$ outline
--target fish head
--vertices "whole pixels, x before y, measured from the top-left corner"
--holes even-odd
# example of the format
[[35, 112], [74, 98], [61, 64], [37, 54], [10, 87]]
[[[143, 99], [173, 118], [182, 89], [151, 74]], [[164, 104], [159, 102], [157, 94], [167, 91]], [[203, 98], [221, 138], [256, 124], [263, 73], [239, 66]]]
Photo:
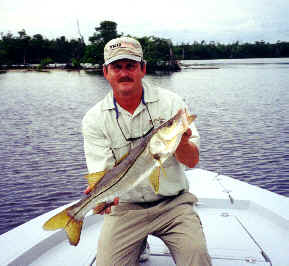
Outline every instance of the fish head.
[[153, 135], [149, 143], [149, 150], [153, 158], [162, 162], [164, 161], [171, 155], [175, 152], [181, 140], [183, 134], [186, 132], [190, 125], [195, 119], [197, 115], [189, 115], [185, 109], [180, 109], [175, 116], [170, 119], [161, 125], [156, 131]]

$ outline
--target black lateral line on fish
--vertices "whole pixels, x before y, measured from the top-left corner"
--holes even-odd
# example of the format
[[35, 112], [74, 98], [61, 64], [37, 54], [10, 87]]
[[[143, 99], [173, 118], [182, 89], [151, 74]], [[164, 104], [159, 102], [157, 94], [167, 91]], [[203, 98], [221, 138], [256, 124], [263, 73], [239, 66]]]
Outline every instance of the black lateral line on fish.
[[[136, 151], [138, 147], [143, 145], [142, 150], [141, 148], [134, 159], [135, 162], [137, 159], [145, 149], [151, 138], [154, 134], [155, 134], [162, 128], [172, 124], [173, 122], [179, 114], [178, 114], [162, 124], [157, 128], [151, 131], [148, 135], [143, 138], [143, 142], [142, 142], [137, 146], [135, 148]], [[124, 169], [124, 170], [119, 176], [113, 183], [108, 185], [105, 189], [94, 195], [90, 198], [85, 198], [84, 200], [88, 201], [83, 205], [83, 207], [88, 205], [94, 199], [102, 194], [121, 181], [129, 170], [133, 165], [133, 163], [129, 164], [128, 163], [128, 167]], [[119, 165], [120, 166], [128, 161], [132, 159], [133, 158], [129, 158], [135, 155], [131, 152]], [[75, 216], [76, 215], [82, 210], [80, 208], [79, 210], [75, 212]], [[82, 201], [75, 204], [77, 205], [81, 205]], [[71, 223], [69, 221], [67, 224]]]
[[[91, 198], [87, 199], [86, 198], [87, 202], [82, 206], [86, 206], [93, 200], [97, 197], [104, 193], [112, 187], [116, 185], [118, 183], [124, 178], [126, 174], [133, 165], [133, 162], [132, 164], [128, 164], [128, 167], [124, 169], [124, 171], [120, 173], [119, 177], [115, 179], [115, 181], [97, 194], [93, 195]], [[144, 151], [149, 140], [153, 134], [153, 132], [150, 133], [152, 134], [150, 134], [144, 138], [144, 141], [143, 143], [142, 143], [138, 146], [136, 148], [142, 145], [143, 145], [142, 149], [141, 148], [134, 160], [135, 162], [137, 159], [142, 153]], [[129, 155], [124, 159], [123, 164], [130, 160]], [[75, 213], [76, 215], [82, 210], [80, 210]], [[147, 143], [144, 145], [143, 146], [144, 142]], [[67, 224], [68, 224], [71, 222], [69, 221]], [[147, 140], [145, 139], [146, 137], [147, 139]], [[122, 163], [121, 161], [120, 165]]]

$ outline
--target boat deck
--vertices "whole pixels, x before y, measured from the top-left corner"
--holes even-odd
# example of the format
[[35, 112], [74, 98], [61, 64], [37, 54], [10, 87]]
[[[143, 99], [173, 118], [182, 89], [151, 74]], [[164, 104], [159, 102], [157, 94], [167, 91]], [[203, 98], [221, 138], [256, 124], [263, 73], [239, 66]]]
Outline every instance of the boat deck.
[[[289, 198], [247, 184], [215, 173], [199, 169], [187, 171], [191, 188], [191, 192], [197, 195], [200, 200], [195, 208], [200, 215], [208, 246], [209, 252], [214, 266], [268, 265], [289, 266]], [[41, 225], [51, 216], [68, 206], [64, 206], [58, 209], [40, 216], [0, 236], [0, 244], [1, 248], [0, 265], [35, 265], [39, 266], [52, 265], [68, 265], [87, 266], [93, 263], [97, 245], [97, 240], [103, 217], [99, 215], [91, 215], [86, 218], [80, 242], [77, 247], [70, 246], [65, 235], [64, 231], [51, 232], [42, 230]], [[149, 241], [151, 249], [151, 255], [148, 261], [141, 264], [143, 266], [166, 266], [175, 265], [166, 247], [160, 239], [149, 235]]]

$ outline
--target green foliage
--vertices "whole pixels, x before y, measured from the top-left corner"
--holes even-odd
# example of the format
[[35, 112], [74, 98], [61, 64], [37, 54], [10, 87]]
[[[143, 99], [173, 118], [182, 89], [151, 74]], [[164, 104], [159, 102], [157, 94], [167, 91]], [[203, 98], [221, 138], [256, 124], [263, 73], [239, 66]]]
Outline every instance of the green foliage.
[[62, 63], [66, 63], [70, 62], [75, 57], [78, 61], [83, 57], [85, 46], [81, 39], [73, 40], [66, 40], [65, 36], [60, 37], [55, 40], [49, 40], [45, 38], [40, 34], [37, 34], [32, 37], [28, 36], [24, 30], [19, 32], [19, 36], [14, 36], [10, 33], [4, 34], [1, 35], [0, 44], [0, 50], [2, 50], [0, 57], [0, 63], [8, 65], [17, 64], [40, 64], [42, 59], [47, 58], [51, 58], [55, 62]]
[[7, 51], [3, 48], [1, 46], [1, 40], [0, 42], [0, 66], [5, 64], [8, 60], [7, 59], [8, 55]]
[[96, 64], [98, 63], [101, 64], [103, 63], [103, 47], [100, 45], [95, 45], [94, 44], [86, 46], [86, 48], [84, 52], [84, 56], [82, 60], [84, 62]]
[[144, 59], [146, 60], [147, 64], [147, 71], [148, 73], [168, 68], [168, 62], [170, 61], [171, 57], [171, 52], [172, 44], [170, 40], [169, 39], [159, 38], [154, 36], [149, 37], [135, 38], [139, 41], [142, 46], [144, 55]]
[[215, 59], [238, 58], [251, 58], [274, 57], [289, 57], [289, 42], [282, 42], [278, 41], [276, 44], [266, 43], [263, 41], [252, 43], [242, 43], [236, 42], [228, 45], [212, 42], [207, 44], [204, 40], [200, 43], [195, 41], [193, 44], [184, 44], [178, 45], [174, 47], [174, 51], [178, 59], [186, 59], [190, 60], [197, 59]]
[[80, 67], [80, 60], [76, 58], [72, 58], [71, 64], [72, 66], [72, 68], [79, 69]]
[[100, 23], [100, 26], [95, 28], [95, 32], [92, 37], [89, 38], [89, 41], [94, 44], [98, 45], [99, 44], [105, 44], [112, 39], [119, 37], [119, 36], [117, 33], [117, 23], [110, 21], [104, 21]]
[[116, 38], [120, 36], [117, 32], [117, 23], [110, 21], [104, 21], [100, 23], [100, 26], [95, 28], [95, 33], [89, 39], [90, 43], [92, 44], [86, 48], [84, 55], [84, 61], [91, 63], [103, 64], [104, 60], [103, 59], [103, 50], [106, 43], [112, 39]]
[[[86, 46], [81, 38], [68, 40], [65, 36], [50, 40], [44, 37], [40, 34], [29, 36], [24, 29], [19, 31], [17, 37], [10, 33], [0, 33], [0, 65], [25, 64], [38, 64], [43, 67], [50, 62], [65, 63], [74, 68], [80, 68], [80, 62], [99, 64], [103, 64], [103, 49], [105, 44], [111, 39], [122, 36], [117, 31], [117, 23], [110, 21], [103, 21], [96, 27], [93, 36], [89, 37], [90, 44]], [[236, 58], [271, 57], [289, 57], [289, 42], [284, 42], [278, 41], [274, 44], [258, 41], [254, 43], [243, 43], [237, 42], [230, 44], [224, 44], [212, 42], [206, 43], [205, 41], [182, 44], [173, 46], [171, 40], [152, 36], [145, 36], [138, 39], [143, 48], [145, 60], [147, 61], [147, 66], [148, 72], [152, 72], [156, 70], [170, 68], [170, 61], [175, 55], [177, 59], [213, 59]]]
[[53, 60], [52, 59], [48, 57], [49, 58], [46, 58], [42, 59], [39, 66], [37, 67], [40, 69], [41, 69], [48, 65], [49, 64], [53, 63]]

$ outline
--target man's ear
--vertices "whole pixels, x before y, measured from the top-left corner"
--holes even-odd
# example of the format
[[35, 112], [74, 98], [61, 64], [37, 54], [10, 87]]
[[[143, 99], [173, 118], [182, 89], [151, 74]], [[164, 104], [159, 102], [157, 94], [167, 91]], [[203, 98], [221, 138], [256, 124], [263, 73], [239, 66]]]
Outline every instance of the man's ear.
[[103, 74], [106, 79], [107, 73], [108, 70], [106, 65], [103, 65]]
[[142, 62], [141, 67], [141, 69], [144, 75], [146, 74], [146, 62], [144, 62], [146, 61]]

